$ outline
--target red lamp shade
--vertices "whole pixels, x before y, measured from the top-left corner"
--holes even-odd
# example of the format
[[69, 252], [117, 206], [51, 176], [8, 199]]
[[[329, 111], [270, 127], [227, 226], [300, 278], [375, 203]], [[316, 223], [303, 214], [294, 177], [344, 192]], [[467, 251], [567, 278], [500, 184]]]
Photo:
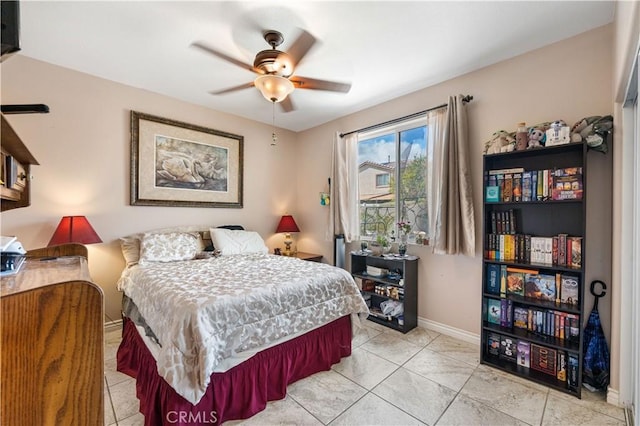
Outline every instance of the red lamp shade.
[[68, 243], [80, 243], [84, 244], [101, 243], [102, 241], [85, 216], [66, 216], [61, 219], [48, 245], [50, 246]]
[[276, 232], [281, 233], [300, 232], [300, 231], [295, 221], [291, 215], [283, 215], [277, 227]]

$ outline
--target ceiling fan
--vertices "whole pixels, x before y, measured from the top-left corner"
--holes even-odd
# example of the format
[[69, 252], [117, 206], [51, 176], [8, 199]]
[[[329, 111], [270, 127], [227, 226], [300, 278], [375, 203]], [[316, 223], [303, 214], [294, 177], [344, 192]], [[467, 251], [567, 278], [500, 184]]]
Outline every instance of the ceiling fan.
[[286, 113], [295, 109], [290, 97], [288, 95], [296, 88], [329, 91], [347, 93], [350, 89], [352, 84], [316, 79], [293, 75], [296, 68], [316, 42], [315, 37], [303, 30], [301, 34], [293, 43], [287, 53], [276, 49], [283, 43], [284, 37], [280, 32], [273, 30], [267, 30], [262, 33], [265, 40], [272, 48], [257, 53], [253, 65], [247, 64], [220, 51], [202, 42], [195, 42], [191, 45], [242, 68], [259, 74], [255, 81], [209, 93], [216, 95], [220, 95], [256, 86], [265, 98], [274, 103], [278, 102]]

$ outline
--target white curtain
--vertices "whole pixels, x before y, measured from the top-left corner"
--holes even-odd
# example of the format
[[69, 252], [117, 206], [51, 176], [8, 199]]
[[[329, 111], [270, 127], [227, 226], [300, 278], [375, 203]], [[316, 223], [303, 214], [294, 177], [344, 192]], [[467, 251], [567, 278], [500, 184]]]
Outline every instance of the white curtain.
[[430, 190], [428, 194], [429, 230], [430, 244], [435, 254], [462, 254], [475, 257], [475, 227], [472, 191], [468, 155], [468, 139], [466, 110], [462, 100], [462, 94], [456, 97], [450, 97], [446, 108], [430, 111], [427, 116], [430, 155], [432, 155], [432, 167], [427, 170], [427, 180]]
[[330, 202], [331, 206], [327, 239], [333, 239], [333, 235], [344, 234], [346, 242], [351, 242], [359, 238], [359, 215], [358, 192], [358, 154], [357, 150], [358, 136], [354, 133], [341, 138], [339, 133], [336, 133], [333, 143], [332, 170], [331, 175]]
[[427, 157], [431, 166], [426, 168], [427, 196], [427, 204], [429, 224], [428, 233], [431, 246], [433, 250], [435, 240], [441, 233], [441, 211], [442, 183], [441, 173], [443, 157], [442, 154], [443, 148], [447, 114], [447, 109], [445, 107], [434, 110], [428, 111], [426, 116], [427, 124]]

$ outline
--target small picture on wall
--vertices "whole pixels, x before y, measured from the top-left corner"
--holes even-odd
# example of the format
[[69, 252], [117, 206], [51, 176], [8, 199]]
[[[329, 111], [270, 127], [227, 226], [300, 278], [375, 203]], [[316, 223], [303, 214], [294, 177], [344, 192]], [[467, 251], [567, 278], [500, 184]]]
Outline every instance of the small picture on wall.
[[328, 206], [330, 203], [330, 193], [320, 192], [320, 204], [323, 206]]

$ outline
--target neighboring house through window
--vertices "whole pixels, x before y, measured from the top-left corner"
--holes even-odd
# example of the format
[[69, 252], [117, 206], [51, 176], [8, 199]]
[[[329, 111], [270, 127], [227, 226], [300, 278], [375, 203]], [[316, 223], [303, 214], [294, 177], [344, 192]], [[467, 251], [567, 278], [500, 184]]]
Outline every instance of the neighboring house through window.
[[428, 146], [425, 118], [421, 117], [403, 122], [375, 131], [359, 134], [358, 145], [359, 183], [360, 236], [365, 240], [375, 240], [378, 235], [398, 237], [397, 223], [402, 221], [411, 223], [411, 230], [408, 241], [414, 242], [419, 232], [428, 232], [426, 174], [431, 162]]

